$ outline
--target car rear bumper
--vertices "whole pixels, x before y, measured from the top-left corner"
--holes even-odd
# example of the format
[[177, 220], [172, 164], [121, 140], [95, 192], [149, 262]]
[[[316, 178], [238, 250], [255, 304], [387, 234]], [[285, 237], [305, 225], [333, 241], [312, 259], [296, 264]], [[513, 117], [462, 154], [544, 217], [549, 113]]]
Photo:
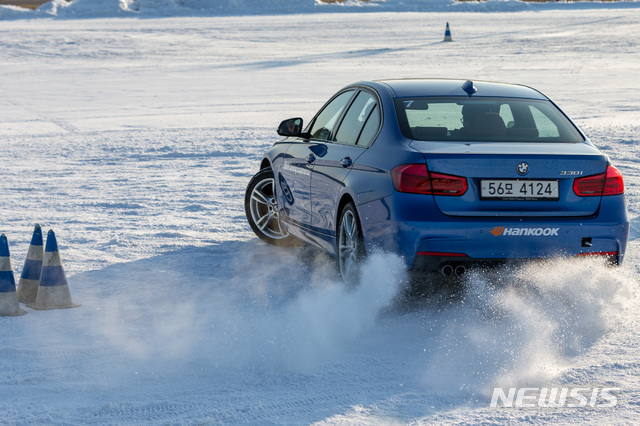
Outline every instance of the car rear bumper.
[[538, 259], [595, 255], [605, 257], [619, 265], [623, 262], [629, 231], [629, 223], [623, 196], [604, 197], [597, 214], [591, 217], [567, 218], [500, 218], [449, 217], [431, 210], [426, 220], [418, 221], [389, 220], [367, 223], [363, 228], [368, 250], [375, 250], [379, 248], [400, 254], [404, 259], [408, 268], [438, 270], [445, 264], [459, 264], [500, 263], [515, 260]]
[[413, 260], [412, 267], [433, 263], [436, 259], [441, 258], [439, 263], [452, 261], [473, 263], [482, 260], [534, 259], [598, 255], [616, 258], [616, 263], [622, 263], [626, 246], [629, 224], [598, 224], [594, 221], [567, 221], [548, 223], [521, 221], [513, 222], [501, 220], [483, 223], [466, 223], [463, 228], [449, 227], [445, 233], [434, 232], [434, 228], [419, 226], [412, 224], [400, 224], [400, 229], [404, 228], [405, 232], [400, 232], [407, 240], [407, 245], [416, 247], [414, 254], [407, 257]]

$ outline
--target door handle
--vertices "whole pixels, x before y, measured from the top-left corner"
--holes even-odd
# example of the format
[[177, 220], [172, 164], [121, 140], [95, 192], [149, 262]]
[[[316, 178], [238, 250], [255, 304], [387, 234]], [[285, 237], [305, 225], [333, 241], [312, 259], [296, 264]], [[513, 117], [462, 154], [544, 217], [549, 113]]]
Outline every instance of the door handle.
[[316, 159], [315, 155], [311, 154], [310, 153], [307, 157], [307, 162], [309, 163], [313, 163]]
[[351, 158], [350, 157], [346, 157], [342, 159], [341, 158], [340, 163], [341, 165], [346, 168], [351, 166], [353, 163]]

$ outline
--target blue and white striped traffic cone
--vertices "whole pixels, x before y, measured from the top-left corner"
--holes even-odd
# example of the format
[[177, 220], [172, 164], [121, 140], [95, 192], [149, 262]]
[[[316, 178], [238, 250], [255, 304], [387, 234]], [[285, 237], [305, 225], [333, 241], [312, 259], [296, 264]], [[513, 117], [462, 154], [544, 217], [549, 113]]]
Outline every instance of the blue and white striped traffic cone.
[[58, 249], [57, 241], [53, 230], [49, 230], [46, 243], [39, 285], [35, 302], [27, 305], [28, 307], [41, 310], [54, 309], [71, 308], [80, 306], [81, 305], [73, 304]]
[[42, 232], [40, 225], [36, 224], [28, 251], [24, 266], [19, 281], [17, 290], [18, 300], [24, 303], [31, 303], [35, 302], [41, 275], [44, 253], [43, 239]]
[[0, 237], [0, 316], [16, 316], [23, 315], [27, 312], [20, 308], [18, 301], [13, 271], [11, 263], [7, 237], [3, 233]]
[[449, 25], [448, 21], [446, 24], [446, 27], [444, 39], [443, 41], [447, 42], [448, 41], [453, 41]]

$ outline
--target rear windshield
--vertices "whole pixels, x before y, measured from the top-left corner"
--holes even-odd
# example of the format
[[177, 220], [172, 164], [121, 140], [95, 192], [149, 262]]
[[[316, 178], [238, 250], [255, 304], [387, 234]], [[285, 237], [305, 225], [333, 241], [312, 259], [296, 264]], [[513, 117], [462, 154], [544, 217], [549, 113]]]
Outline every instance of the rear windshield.
[[442, 98], [422, 97], [418, 98], [396, 98], [396, 110], [400, 126], [405, 137], [416, 140], [433, 141], [451, 141], [534, 142], [556, 142], [571, 143], [582, 142], [583, 138], [570, 121], [550, 101], [506, 98], [456, 98], [452, 97]]

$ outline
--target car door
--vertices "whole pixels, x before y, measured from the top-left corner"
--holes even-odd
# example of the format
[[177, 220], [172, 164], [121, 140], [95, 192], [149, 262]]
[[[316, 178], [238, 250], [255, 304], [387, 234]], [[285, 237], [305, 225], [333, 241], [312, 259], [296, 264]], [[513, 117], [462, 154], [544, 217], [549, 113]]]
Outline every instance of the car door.
[[307, 159], [309, 152], [309, 144], [304, 140], [299, 138], [290, 143], [275, 171], [275, 184], [278, 191], [277, 199], [280, 207], [284, 215], [283, 218], [301, 224], [308, 224], [310, 216], [310, 194], [311, 172], [312, 166]]
[[279, 191], [279, 201], [287, 219], [303, 226], [309, 227], [311, 218], [311, 201], [310, 196], [311, 174], [315, 162], [325, 154], [327, 148], [323, 142], [331, 136], [343, 112], [356, 91], [349, 90], [340, 93], [329, 101], [320, 111], [312, 121], [309, 130], [309, 139], [298, 138], [292, 142], [283, 157], [282, 164], [275, 177]]
[[367, 91], [360, 90], [354, 97], [340, 121], [339, 127], [330, 136], [330, 140], [324, 143], [323, 155], [317, 157], [313, 164], [311, 179], [311, 225], [316, 231], [335, 236], [337, 209], [345, 179], [352, 171], [358, 159], [370, 144], [380, 128], [380, 117], [377, 99], [373, 94]]

